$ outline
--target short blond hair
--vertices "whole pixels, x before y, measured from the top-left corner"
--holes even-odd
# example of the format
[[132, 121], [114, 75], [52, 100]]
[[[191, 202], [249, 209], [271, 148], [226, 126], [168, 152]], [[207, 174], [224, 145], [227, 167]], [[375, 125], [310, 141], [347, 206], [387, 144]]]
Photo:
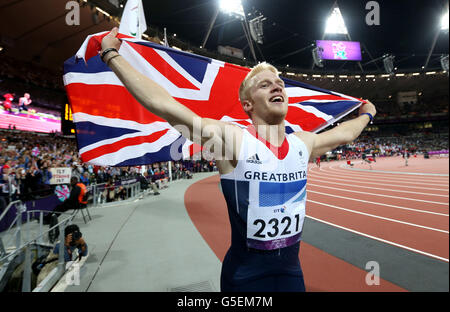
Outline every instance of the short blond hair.
[[239, 89], [239, 98], [241, 102], [249, 99], [249, 90], [253, 85], [253, 83], [252, 78], [256, 75], [263, 71], [268, 70], [276, 74], [276, 75], [280, 75], [277, 69], [272, 65], [268, 63], [264, 62], [263, 62], [253, 67], [242, 82]]

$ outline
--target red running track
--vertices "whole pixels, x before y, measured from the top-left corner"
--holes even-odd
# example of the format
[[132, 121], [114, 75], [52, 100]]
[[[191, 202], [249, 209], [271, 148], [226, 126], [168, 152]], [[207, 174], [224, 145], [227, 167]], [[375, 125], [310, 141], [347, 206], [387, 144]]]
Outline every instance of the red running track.
[[[387, 158], [372, 164], [373, 170], [361, 171], [351, 170], [342, 162], [335, 162], [323, 165], [320, 169], [314, 166], [309, 170], [308, 181], [308, 196], [307, 215], [381, 241], [447, 262], [449, 257], [449, 187], [448, 176], [422, 175], [415, 175], [391, 172], [392, 168], [402, 164], [402, 158]], [[421, 172], [425, 174], [431, 163], [441, 170], [442, 174], [448, 174], [448, 159], [414, 159], [415, 173]], [[426, 164], [421, 168], [420, 163]], [[432, 173], [437, 173], [436, 168]]]
[[[449, 251], [449, 191], [448, 176], [420, 175], [410, 175], [391, 172], [402, 158], [385, 158], [372, 165], [373, 171], [358, 171], [346, 169], [345, 162], [322, 163], [321, 169], [312, 164], [308, 173], [308, 193], [307, 216], [312, 219], [401, 248], [448, 263]], [[378, 287], [368, 286], [364, 283], [367, 272], [320, 250], [302, 241], [300, 257], [305, 276], [307, 291], [403, 291], [405, 290], [383, 279]], [[225, 200], [218, 187], [219, 175], [194, 183], [185, 193], [185, 204], [188, 212], [195, 225], [205, 240], [222, 262], [229, 245], [231, 234]], [[442, 174], [448, 174], [448, 159], [438, 159], [426, 160], [422, 159], [414, 159], [414, 172], [426, 173], [431, 163], [438, 167]], [[437, 168], [431, 173], [438, 173]], [[421, 169], [420, 162], [425, 164]]]

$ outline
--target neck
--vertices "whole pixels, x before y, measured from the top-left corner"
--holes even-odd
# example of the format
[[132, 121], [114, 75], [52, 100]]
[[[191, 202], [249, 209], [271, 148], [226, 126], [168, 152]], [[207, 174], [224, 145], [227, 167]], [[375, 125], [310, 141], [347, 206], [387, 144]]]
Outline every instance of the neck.
[[262, 121], [257, 119], [252, 119], [253, 125], [256, 131], [260, 137], [269, 142], [274, 146], [279, 147], [281, 146], [285, 138], [285, 126], [284, 119], [281, 123], [272, 125], [273, 124], [268, 124]]

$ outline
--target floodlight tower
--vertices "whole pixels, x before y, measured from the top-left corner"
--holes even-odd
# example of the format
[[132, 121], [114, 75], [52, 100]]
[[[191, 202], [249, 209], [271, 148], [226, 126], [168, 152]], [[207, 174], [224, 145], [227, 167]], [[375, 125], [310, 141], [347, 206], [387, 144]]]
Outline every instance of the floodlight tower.
[[255, 42], [262, 42], [262, 23], [265, 19], [261, 16], [257, 21], [252, 20], [252, 28], [250, 28], [247, 22], [244, 10], [242, 4], [241, 0], [219, 0], [219, 4], [211, 20], [209, 27], [202, 44], [202, 47], [205, 47], [207, 41], [218, 16], [219, 12], [222, 11], [240, 20], [243, 28], [244, 33], [248, 42], [249, 47], [255, 62], [258, 62], [255, 51], [252, 41], [251, 35], [256, 37]]
[[[346, 26], [337, 2], [336, 0], [333, 5], [325, 25], [325, 30], [321, 40], [325, 39], [326, 35], [330, 34], [337, 35], [345, 35], [348, 40], [352, 41], [350, 35]], [[364, 71], [360, 62], [357, 62], [362, 72]], [[317, 62], [313, 62], [312, 69], [313, 69]], [[314, 56], [315, 51], [313, 51]]]
[[441, 17], [440, 27], [437, 28], [435, 36], [431, 47], [424, 66], [423, 65], [423, 70], [426, 70], [427, 67], [431, 56], [437, 42], [438, 38], [441, 33], [448, 34], [449, 30], [449, 12], [447, 7], [447, 12], [443, 14], [442, 19]]
[[447, 76], [449, 76], [449, 56], [448, 54], [446, 55], [442, 55], [440, 58], [441, 66], [443, 70], [447, 73]]

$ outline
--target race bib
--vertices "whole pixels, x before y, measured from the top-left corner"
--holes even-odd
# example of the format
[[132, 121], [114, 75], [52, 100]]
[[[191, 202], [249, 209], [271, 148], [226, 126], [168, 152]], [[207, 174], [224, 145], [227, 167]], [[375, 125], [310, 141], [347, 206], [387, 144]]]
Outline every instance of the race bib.
[[[264, 194], [264, 190], [260, 191], [260, 199], [257, 206], [255, 202], [249, 204], [247, 216], [247, 243], [248, 247], [257, 249], [268, 250], [283, 248], [292, 245], [300, 240], [305, 216], [306, 187], [297, 188], [297, 192], [287, 194], [280, 192], [268, 194]], [[307, 180], [303, 183], [303, 187]], [[259, 188], [264, 189], [264, 187]]]

